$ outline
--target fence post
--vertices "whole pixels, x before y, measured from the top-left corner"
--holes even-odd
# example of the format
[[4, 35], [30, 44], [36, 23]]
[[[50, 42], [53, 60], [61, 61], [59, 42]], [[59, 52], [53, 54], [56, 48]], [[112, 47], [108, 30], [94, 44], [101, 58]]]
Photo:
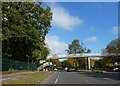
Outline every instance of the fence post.
[[29, 55], [28, 57], [28, 71], [29, 69]]

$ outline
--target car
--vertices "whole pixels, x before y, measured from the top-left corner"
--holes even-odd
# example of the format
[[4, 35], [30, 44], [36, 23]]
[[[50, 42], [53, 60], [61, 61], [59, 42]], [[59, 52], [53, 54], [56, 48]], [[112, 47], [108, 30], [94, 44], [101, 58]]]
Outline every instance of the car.
[[69, 69], [66, 67], [65, 70], [66, 71]]
[[73, 68], [69, 68], [68, 67], [67, 72], [73, 72]]
[[114, 68], [113, 71], [118, 72], [120, 72], [120, 68], [116, 67], [118, 68]]
[[55, 68], [54, 71], [57, 71], [59, 69]]

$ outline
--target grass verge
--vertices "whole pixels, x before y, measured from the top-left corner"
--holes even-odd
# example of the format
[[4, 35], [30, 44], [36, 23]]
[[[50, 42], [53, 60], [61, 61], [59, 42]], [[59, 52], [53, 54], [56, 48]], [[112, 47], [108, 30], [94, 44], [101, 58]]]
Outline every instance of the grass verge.
[[4, 82], [2, 86], [6, 85], [7, 84], [38, 84], [39, 83], [50, 75], [50, 73], [46, 74], [42, 74], [28, 77], [26, 77], [15, 80]]
[[78, 70], [78, 72], [95, 72], [102, 73], [107, 71], [101, 70]]
[[22, 72], [30, 72], [27, 70], [11, 70], [9, 71], [2, 71], [2, 74], [9, 74]]

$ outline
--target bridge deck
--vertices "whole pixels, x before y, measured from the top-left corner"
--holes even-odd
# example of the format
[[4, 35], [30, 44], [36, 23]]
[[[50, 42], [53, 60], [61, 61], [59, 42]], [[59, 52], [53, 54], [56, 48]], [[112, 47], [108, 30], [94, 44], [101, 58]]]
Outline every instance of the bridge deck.
[[69, 55], [61, 54], [57, 54], [50, 56], [47, 57], [47, 59], [51, 59], [49, 58], [56, 59], [62, 59], [67, 58], [65, 59], [69, 58], [73, 58], [84, 57], [99, 57], [112, 56], [120, 56], [120, 53], [81, 53], [79, 54], [67, 54]]

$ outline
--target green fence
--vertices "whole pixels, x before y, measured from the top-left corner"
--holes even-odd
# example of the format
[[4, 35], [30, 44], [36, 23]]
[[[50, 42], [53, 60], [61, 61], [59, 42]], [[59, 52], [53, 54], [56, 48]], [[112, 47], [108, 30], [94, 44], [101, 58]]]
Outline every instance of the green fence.
[[18, 70], [36, 70], [37, 69], [37, 65], [32, 63], [26, 62], [16, 61], [14, 60], [2, 59], [2, 71], [8, 71], [9, 69]]

